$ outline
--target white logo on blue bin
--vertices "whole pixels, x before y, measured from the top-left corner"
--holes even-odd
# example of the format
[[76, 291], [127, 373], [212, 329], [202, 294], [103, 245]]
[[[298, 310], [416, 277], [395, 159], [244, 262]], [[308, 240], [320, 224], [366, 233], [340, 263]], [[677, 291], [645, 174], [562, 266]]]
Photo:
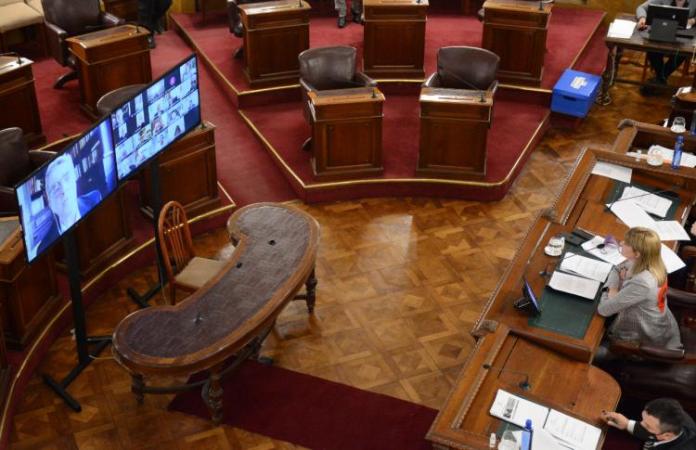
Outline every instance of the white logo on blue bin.
[[576, 76], [570, 84], [571, 87], [577, 90], [581, 89], [588, 84], [588, 82], [587, 78], [580, 76]]

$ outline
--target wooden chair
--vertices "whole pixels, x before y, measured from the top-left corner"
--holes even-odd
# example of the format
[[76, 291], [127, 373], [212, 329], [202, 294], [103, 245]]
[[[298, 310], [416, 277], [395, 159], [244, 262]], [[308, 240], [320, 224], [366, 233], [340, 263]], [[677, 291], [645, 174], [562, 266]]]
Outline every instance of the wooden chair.
[[175, 201], [169, 201], [161, 210], [158, 221], [158, 235], [162, 253], [163, 263], [168, 277], [170, 295], [168, 300], [170, 304], [176, 303], [176, 287], [190, 292], [193, 292], [201, 287], [224, 268], [225, 262], [196, 256], [185, 211], [182, 205]]

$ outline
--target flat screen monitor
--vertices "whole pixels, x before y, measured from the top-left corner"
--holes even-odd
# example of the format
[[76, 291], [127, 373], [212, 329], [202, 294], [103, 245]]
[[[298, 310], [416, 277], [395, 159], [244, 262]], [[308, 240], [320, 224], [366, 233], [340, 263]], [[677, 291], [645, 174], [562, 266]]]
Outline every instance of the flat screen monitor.
[[195, 55], [191, 55], [115, 110], [110, 115], [114, 138], [117, 173], [119, 181], [127, 178], [169, 145], [200, 124], [201, 119], [198, 80], [197, 60]]
[[646, 21], [647, 25], [651, 25], [654, 19], [663, 19], [676, 21], [679, 28], [686, 28], [688, 20], [689, 8], [677, 7], [662, 5], [655, 5], [652, 4], [648, 5]]
[[57, 156], [39, 168], [16, 186], [16, 192], [23, 232], [23, 236], [28, 262], [32, 262], [49, 248], [116, 189], [117, 184], [110, 119], [106, 118], [73, 142]]

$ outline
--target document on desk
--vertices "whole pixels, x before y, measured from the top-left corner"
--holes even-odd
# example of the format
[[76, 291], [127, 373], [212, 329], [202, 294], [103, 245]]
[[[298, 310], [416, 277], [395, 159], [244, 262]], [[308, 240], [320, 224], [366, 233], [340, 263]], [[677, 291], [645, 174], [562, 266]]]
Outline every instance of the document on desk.
[[631, 38], [636, 26], [636, 22], [634, 21], [622, 19], [615, 19], [610, 25], [607, 36], [611, 38], [627, 39]]
[[685, 264], [677, 254], [668, 247], [663, 244], [661, 246], [661, 255], [662, 259], [667, 271], [667, 273], [671, 273], [684, 267], [685, 267]]
[[497, 393], [489, 412], [493, 416], [514, 424], [524, 428], [526, 420], [530, 419], [533, 424], [543, 424], [549, 412], [549, 408], [538, 404], [517, 396], [501, 389], [498, 389]]
[[604, 239], [600, 236], [595, 236], [594, 238], [588, 241], [584, 242], [581, 246], [585, 251], [613, 265], [619, 265], [627, 259], [619, 252], [618, 246], [610, 246], [604, 245]]
[[628, 184], [631, 182], [632, 170], [630, 167], [626, 167], [602, 161], [597, 161], [592, 170], [592, 174], [598, 175], [624, 182]]
[[651, 214], [664, 218], [672, 205], [672, 200], [649, 192], [634, 186], [626, 186], [618, 202], [631, 201], [633, 202], [642, 209]]
[[656, 221], [657, 231], [662, 241], [671, 241], [675, 240], [684, 241], [690, 241], [690, 237], [682, 225], [677, 221], [672, 220], [672, 221]]
[[606, 262], [587, 257], [567, 251], [559, 268], [564, 271], [573, 273], [581, 276], [587, 278], [601, 282], [605, 281], [612, 267], [612, 265]]
[[627, 200], [623, 201], [617, 201], [610, 205], [611, 211], [625, 224], [629, 227], [643, 227], [648, 228], [657, 232], [657, 226], [654, 219], [653, 219], [641, 208], [632, 200]]
[[596, 450], [601, 434], [601, 429], [555, 410], [551, 409], [545, 423], [544, 428], [548, 432], [562, 443], [567, 444], [575, 450]]
[[548, 284], [548, 286], [558, 291], [564, 292], [579, 296], [593, 301], [600, 286], [600, 282], [574, 275], [558, 271], [554, 271]]

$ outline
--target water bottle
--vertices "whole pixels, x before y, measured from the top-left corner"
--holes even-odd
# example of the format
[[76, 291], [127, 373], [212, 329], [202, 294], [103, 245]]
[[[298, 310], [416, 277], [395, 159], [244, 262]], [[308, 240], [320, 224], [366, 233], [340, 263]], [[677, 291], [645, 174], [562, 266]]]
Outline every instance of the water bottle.
[[496, 450], [497, 438], [495, 433], [491, 433], [489, 440], [489, 450]]
[[692, 135], [696, 135], [696, 109], [693, 111], [692, 118], [690, 125], [690, 134]]
[[672, 169], [678, 169], [680, 166], [684, 141], [683, 136], [679, 135], [681, 136], [677, 136], [675, 147], [671, 164]]
[[506, 430], [503, 435], [498, 446], [498, 450], [519, 450], [519, 445], [513, 434], [511, 430]]

